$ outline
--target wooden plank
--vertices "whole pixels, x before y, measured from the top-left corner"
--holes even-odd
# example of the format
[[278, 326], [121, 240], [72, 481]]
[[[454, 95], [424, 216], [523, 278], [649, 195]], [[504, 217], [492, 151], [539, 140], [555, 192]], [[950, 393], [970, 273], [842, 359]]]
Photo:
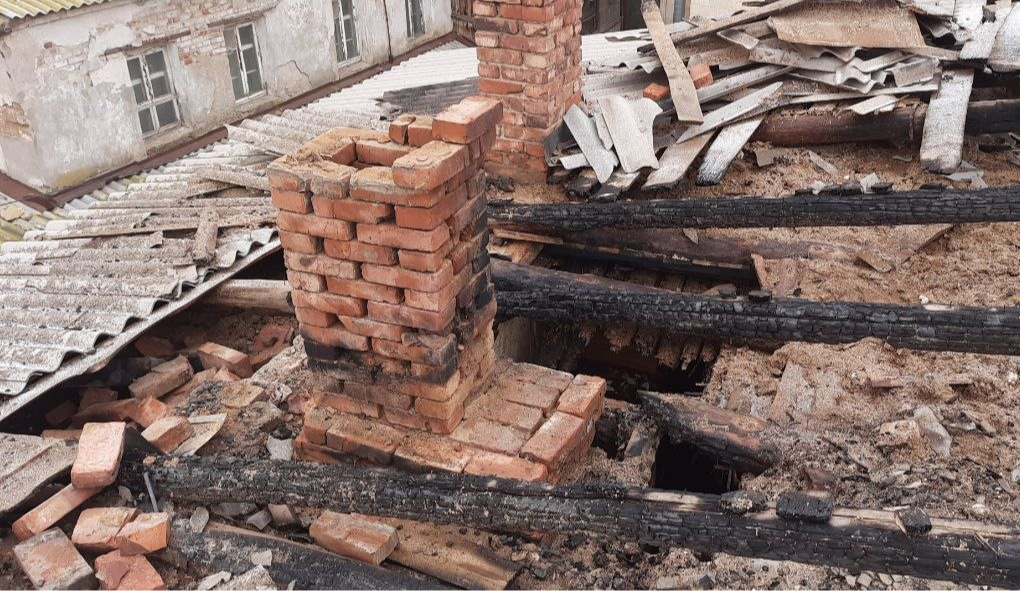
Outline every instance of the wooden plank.
[[973, 84], [973, 69], [953, 69], [943, 73], [939, 90], [933, 96], [930, 102], [924, 127], [920, 151], [921, 166], [926, 170], [939, 173], [950, 173], [956, 170], [961, 162], [968, 104]]
[[661, 15], [659, 6], [652, 0], [642, 0], [641, 11], [658, 56], [669, 81], [670, 95], [679, 123], [701, 123], [704, 119], [694, 83], [675, 45], [671, 42]]
[[703, 150], [714, 135], [710, 133], [706, 133], [672, 145], [668, 147], [660, 159], [660, 167], [649, 175], [642, 189], [647, 190], [659, 189], [675, 186], [685, 175], [696, 158]]
[[729, 166], [761, 124], [764, 117], [758, 117], [753, 119], [730, 125], [721, 130], [708, 150], [699, 170], [696, 182], [699, 186], [719, 184]]

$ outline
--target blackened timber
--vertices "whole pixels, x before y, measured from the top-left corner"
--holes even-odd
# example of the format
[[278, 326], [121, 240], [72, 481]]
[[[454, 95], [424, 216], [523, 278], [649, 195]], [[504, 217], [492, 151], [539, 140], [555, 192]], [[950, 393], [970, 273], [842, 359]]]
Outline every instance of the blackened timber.
[[[861, 115], [848, 111], [840, 112], [814, 112], [799, 110], [788, 114], [781, 111], [767, 118], [752, 137], [753, 141], [765, 141], [777, 146], [796, 146], [851, 143], [875, 141], [894, 141], [899, 142], [920, 140], [927, 113], [927, 105], [919, 104], [914, 106], [900, 107], [890, 112]], [[969, 135], [995, 134], [1020, 131], [1020, 99], [1004, 99], [1000, 100], [971, 102], [968, 107], [965, 132]]]
[[674, 442], [687, 443], [710, 454], [721, 463], [741, 472], [760, 473], [777, 463], [780, 458], [779, 450], [774, 441], [779, 439], [776, 429], [761, 419], [719, 408], [701, 401], [695, 397], [680, 395], [670, 395], [641, 391], [639, 395], [643, 408], [647, 409]]
[[1015, 588], [1020, 585], [1020, 528], [962, 520], [932, 519], [932, 529], [925, 535], [913, 536], [903, 533], [891, 511], [836, 508], [827, 523], [815, 523], [779, 517], [771, 503], [763, 511], [738, 515], [724, 513], [718, 496], [676, 493], [597, 482], [566, 486], [440, 473], [423, 475], [342, 465], [221, 457], [141, 457], [128, 453], [120, 471], [121, 482], [139, 491], [144, 486], [143, 475], [147, 472], [159, 493], [177, 499], [208, 503], [234, 501], [260, 504], [278, 503], [466, 526], [492, 531], [573, 533], [588, 532], [615, 540], [638, 540], [678, 545], [704, 551], [930, 578], [937, 577], [958, 582]]
[[549, 256], [559, 256], [607, 263], [657, 271], [682, 274], [688, 276], [735, 282], [753, 282], [756, 276], [749, 265], [701, 262], [688, 258], [659, 253], [651, 253], [633, 250], [569, 243], [545, 245], [542, 253]]
[[239, 573], [250, 569], [252, 553], [268, 550], [272, 552], [271, 572], [277, 580], [296, 581], [296, 589], [430, 589], [449, 588], [430, 580], [391, 571], [343, 557], [318, 547], [254, 531], [211, 522], [201, 533], [193, 532], [188, 519], [178, 519], [173, 524], [170, 551], [180, 554], [196, 568], [205, 568], [204, 574], [223, 571]]
[[534, 232], [543, 229], [571, 232], [600, 228], [629, 229], [662, 228], [735, 228], [905, 225], [1020, 221], [1020, 186], [975, 190], [948, 189], [940, 191], [919, 190], [882, 194], [848, 195], [797, 195], [782, 197], [752, 197], [630, 201], [607, 203], [561, 203], [492, 205], [489, 209], [490, 227]]
[[656, 328], [711, 338], [758, 342], [798, 342], [844, 344], [870, 337], [881, 339], [896, 347], [915, 349], [1014, 355], [1020, 354], [1020, 307], [994, 308], [937, 306], [900, 306], [888, 304], [853, 302], [828, 302], [781, 298], [754, 301], [741, 297], [729, 298], [675, 292], [623, 282], [493, 260], [492, 272], [500, 314], [507, 317], [521, 316], [548, 322], [594, 322]]

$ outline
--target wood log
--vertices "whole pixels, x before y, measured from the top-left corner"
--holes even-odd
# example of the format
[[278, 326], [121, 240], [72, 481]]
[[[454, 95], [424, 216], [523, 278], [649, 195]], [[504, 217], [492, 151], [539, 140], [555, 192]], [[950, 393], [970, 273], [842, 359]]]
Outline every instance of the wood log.
[[[900, 107], [888, 113], [873, 113], [861, 116], [849, 111], [821, 113], [786, 109], [769, 116], [753, 136], [751, 140], [768, 142], [776, 146], [796, 146], [868, 142], [873, 141], [916, 141], [920, 139], [927, 114], [927, 105], [919, 104], [914, 106]], [[1020, 131], [1020, 99], [999, 100], [971, 102], [967, 110], [966, 133], [972, 135], [1003, 133]]]
[[776, 441], [776, 428], [764, 421], [748, 415], [725, 410], [703, 402], [695, 397], [680, 395], [670, 395], [641, 391], [639, 395], [643, 406], [651, 413], [673, 441], [688, 443], [714, 456], [720, 463], [740, 472], [760, 473], [779, 462], [780, 454]]
[[594, 322], [657, 328], [705, 337], [775, 343], [792, 341], [835, 344], [850, 343], [869, 337], [882, 339], [893, 346], [921, 350], [938, 350], [1013, 355], [1020, 354], [1020, 308], [998, 308], [929, 306], [909, 306], [856, 302], [828, 302], [764, 297], [757, 301], [742, 297], [728, 298], [675, 292], [589, 276], [493, 261], [492, 272], [500, 313], [506, 317], [522, 316], [542, 321], [561, 322]]
[[565, 486], [449, 474], [409, 474], [393, 470], [360, 468], [353, 466], [222, 457], [139, 457], [128, 453], [120, 471], [120, 482], [137, 490], [143, 486], [143, 474], [148, 473], [157, 490], [172, 497], [205, 503], [235, 501], [263, 504], [280, 503], [399, 518], [421, 519], [494, 531], [575, 533], [588, 532], [616, 540], [637, 539], [653, 543], [675, 544], [704, 551], [906, 575], [1012, 588], [1020, 586], [1020, 527], [932, 517], [929, 532], [909, 536], [898, 526], [894, 512], [836, 508], [824, 523], [780, 516], [771, 503], [762, 511], [739, 514], [725, 511], [721, 496], [686, 494], [600, 483]]
[[276, 312], [291, 315], [294, 311], [290, 296], [290, 286], [286, 280], [266, 280], [234, 279], [226, 282], [220, 287], [210, 293], [201, 300], [203, 304], [214, 306]]
[[[272, 564], [268, 569], [275, 580], [285, 585], [294, 580], [298, 589], [340, 589], [345, 590], [368, 589], [430, 589], [445, 588], [432, 580], [395, 572], [346, 558], [318, 547], [254, 531], [217, 523], [209, 523], [202, 533], [193, 533], [187, 518], [174, 521], [169, 551], [186, 559], [191, 567], [205, 574], [223, 571], [241, 573], [251, 568], [251, 553], [272, 550]], [[145, 490], [139, 474], [140, 488], [135, 490]], [[239, 460], [237, 467], [245, 460]]]
[[698, 198], [694, 199], [627, 201], [607, 203], [503, 204], [489, 207], [490, 227], [534, 232], [541, 228], [567, 232], [573, 232], [609, 227], [616, 229], [677, 228], [749, 228], [900, 225], [1020, 221], [1020, 186], [975, 190], [946, 189], [941, 191], [919, 190], [882, 194], [832, 195], [798, 195], [779, 197]]

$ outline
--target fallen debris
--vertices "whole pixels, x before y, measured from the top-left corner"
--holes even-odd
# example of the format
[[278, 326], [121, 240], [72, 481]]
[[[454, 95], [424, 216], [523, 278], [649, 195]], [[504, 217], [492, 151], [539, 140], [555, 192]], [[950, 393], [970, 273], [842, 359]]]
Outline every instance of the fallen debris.
[[85, 589], [94, 587], [95, 581], [92, 569], [64, 533], [60, 529], [54, 528], [42, 532], [14, 546], [14, 555], [20, 568], [24, 571], [36, 589]]

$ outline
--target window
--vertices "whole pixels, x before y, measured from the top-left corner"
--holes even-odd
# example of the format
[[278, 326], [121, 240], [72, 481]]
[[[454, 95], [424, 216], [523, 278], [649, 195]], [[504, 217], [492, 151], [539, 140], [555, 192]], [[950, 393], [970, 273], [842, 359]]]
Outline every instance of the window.
[[128, 59], [127, 64], [138, 111], [138, 115], [143, 135], [149, 135], [179, 123], [179, 116], [176, 100], [163, 51], [158, 50], [139, 56]]
[[586, 34], [597, 33], [599, 26], [599, 4], [598, 0], [583, 0], [582, 7], [582, 35]]
[[335, 32], [336, 54], [339, 62], [344, 62], [358, 57], [359, 52], [353, 5], [351, 0], [334, 0], [333, 4]]
[[230, 71], [235, 99], [239, 101], [265, 92], [261, 69], [260, 56], [255, 31], [253, 23], [226, 28], [224, 32]]
[[407, 28], [407, 36], [410, 38], [418, 37], [424, 33], [424, 20], [423, 15], [422, 0], [405, 0]]

